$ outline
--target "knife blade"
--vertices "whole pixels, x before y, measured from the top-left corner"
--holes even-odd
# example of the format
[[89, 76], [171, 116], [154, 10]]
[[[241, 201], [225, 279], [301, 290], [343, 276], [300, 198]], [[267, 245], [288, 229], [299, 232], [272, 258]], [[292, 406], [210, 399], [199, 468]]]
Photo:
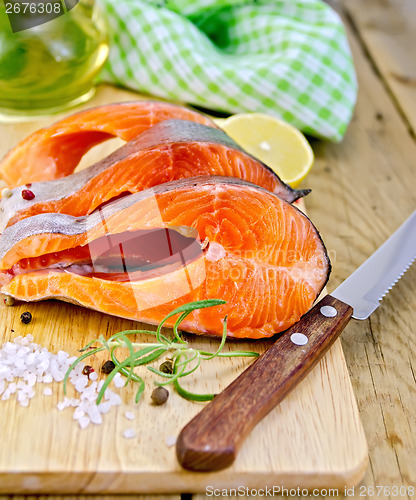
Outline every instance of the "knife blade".
[[179, 434], [176, 445], [176, 452], [179, 463], [186, 469], [196, 471], [210, 471], [224, 469], [232, 464], [240, 447], [254, 426], [278, 404], [310, 372], [339, 336], [352, 317], [358, 319], [366, 319], [379, 305], [382, 298], [402, 276], [416, 258], [416, 210], [385, 243], [354, 272], [331, 294], [327, 295], [294, 325], [290, 328], [264, 353], [185, 426]]

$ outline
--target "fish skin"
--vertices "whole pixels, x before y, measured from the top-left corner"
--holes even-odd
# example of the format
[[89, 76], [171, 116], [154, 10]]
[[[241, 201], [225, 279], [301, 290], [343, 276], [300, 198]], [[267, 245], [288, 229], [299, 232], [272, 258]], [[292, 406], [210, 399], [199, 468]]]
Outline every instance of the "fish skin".
[[[132, 192], [151, 187], [158, 183], [180, 179], [181, 177], [205, 174], [218, 175], [234, 175], [258, 183], [279, 195], [288, 202], [292, 202], [309, 192], [309, 190], [295, 190], [286, 184], [267, 166], [246, 152], [221, 130], [208, 127], [202, 124], [181, 120], [173, 119], [161, 122], [139, 135], [111, 154], [88, 168], [63, 178], [49, 181], [33, 183], [30, 188], [35, 195], [34, 199], [29, 201], [22, 198], [22, 191], [28, 188], [24, 185], [12, 190], [12, 196], [0, 200], [0, 232], [20, 219], [41, 213], [50, 212], [67, 213], [74, 216], [87, 215], [104, 202], [127, 191]], [[212, 160], [195, 162], [195, 156], [200, 148]], [[167, 156], [160, 167], [156, 162], [159, 158], [157, 154]], [[183, 162], [188, 159], [192, 168], [184, 169]], [[148, 157], [154, 152], [153, 165], [149, 163]], [[105, 180], [111, 178], [111, 189]]]
[[[211, 310], [194, 311], [182, 326], [189, 332], [222, 336], [222, 318], [228, 315], [228, 335], [240, 338], [265, 338], [288, 328], [307, 312], [325, 285], [330, 271], [330, 263], [319, 233], [307, 217], [295, 207], [265, 189], [240, 179], [206, 176], [180, 180], [156, 186], [113, 202], [89, 216], [75, 217], [63, 214], [42, 214], [20, 221], [6, 229], [0, 239], [1, 292], [26, 301], [42, 300], [53, 297], [113, 315], [156, 324], [172, 309], [190, 301], [218, 297], [228, 302]], [[201, 256], [190, 263], [185, 273], [178, 269], [155, 278], [127, 283], [82, 276], [60, 269], [45, 268], [13, 276], [8, 271], [22, 259], [29, 258], [38, 259], [47, 254], [87, 244], [100, 236], [135, 229], [152, 229], [160, 226], [160, 215], [165, 227], [177, 226], [194, 228], [198, 231], [200, 243], [208, 241], [208, 245]], [[214, 243], [225, 251], [209, 255], [209, 245]], [[156, 199], [159, 215], [149, 209]], [[196, 284], [185, 289], [190, 280]], [[153, 299], [163, 301], [152, 306]], [[292, 261], [290, 255], [299, 257]]]
[[183, 106], [157, 101], [135, 101], [131, 102], [114, 103], [90, 108], [71, 115], [45, 128], [36, 131], [20, 142], [8, 152], [0, 163], [0, 177], [12, 188], [28, 183], [61, 178], [73, 172], [84, 154], [94, 146], [114, 137], [129, 141], [155, 124], [171, 118], [178, 118], [202, 123], [213, 128], [217, 127], [213, 121], [204, 115]]

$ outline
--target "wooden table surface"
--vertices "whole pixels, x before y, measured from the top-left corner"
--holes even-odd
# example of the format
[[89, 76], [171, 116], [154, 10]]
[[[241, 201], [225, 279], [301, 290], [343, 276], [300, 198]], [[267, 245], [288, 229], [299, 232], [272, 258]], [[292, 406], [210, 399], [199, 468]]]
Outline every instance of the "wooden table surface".
[[[332, 290], [377, 248], [416, 208], [416, 60], [414, 51], [416, 8], [416, 0], [366, 0], [365, 7], [361, 0], [335, 0], [330, 3], [339, 11], [345, 23], [354, 57], [360, 88], [354, 118], [342, 143], [332, 144], [312, 140], [316, 157], [315, 166], [304, 184], [314, 189], [307, 201], [308, 213], [321, 232], [332, 257], [333, 271], [328, 289]], [[343, 334], [342, 342], [369, 447], [369, 466], [364, 479], [349, 498], [368, 498], [412, 497], [411, 491], [404, 495], [395, 494], [394, 486], [416, 486], [416, 265], [414, 265], [386, 297], [381, 306], [368, 320], [351, 322]], [[179, 496], [122, 496], [120, 500], [168, 499], [175, 500]], [[370, 486], [392, 488], [372, 492]], [[0, 499], [18, 500], [26, 497], [8, 496]], [[204, 500], [205, 495], [195, 495], [192, 500]], [[52, 496], [49, 500], [58, 500], [62, 497]], [[341, 491], [338, 498], [345, 497]], [[118, 500], [113, 496], [107, 500]], [[63, 497], [70, 500], [76, 497]]]

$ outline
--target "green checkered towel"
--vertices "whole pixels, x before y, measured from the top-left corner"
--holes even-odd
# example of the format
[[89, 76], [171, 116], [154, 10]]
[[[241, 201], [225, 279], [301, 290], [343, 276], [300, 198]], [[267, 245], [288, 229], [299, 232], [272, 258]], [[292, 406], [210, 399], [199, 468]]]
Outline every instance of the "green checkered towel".
[[269, 113], [285, 120], [308, 134], [337, 141], [343, 137], [351, 117], [356, 98], [357, 85], [352, 58], [341, 21], [335, 12], [320, 0], [167, 0], [163, 1], [141, 0], [100, 0], [108, 22], [111, 48], [109, 57], [100, 79], [171, 100], [178, 100], [210, 109], [232, 113], [252, 111]]

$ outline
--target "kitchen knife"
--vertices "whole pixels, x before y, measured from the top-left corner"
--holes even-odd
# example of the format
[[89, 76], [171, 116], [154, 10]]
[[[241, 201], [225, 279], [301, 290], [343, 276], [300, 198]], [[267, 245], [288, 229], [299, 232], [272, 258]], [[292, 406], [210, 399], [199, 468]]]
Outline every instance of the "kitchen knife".
[[338, 337], [351, 318], [366, 319], [379, 305], [382, 298], [406, 271], [416, 257], [416, 210], [385, 243], [331, 294], [327, 295], [294, 325], [283, 334], [272, 347], [263, 354], [223, 391], [218, 395], [192, 420], [186, 425], [179, 435], [176, 445], [177, 458], [184, 468], [196, 471], [210, 471], [224, 469], [232, 464], [243, 441], [256, 424], [267, 414], [309, 373]]

